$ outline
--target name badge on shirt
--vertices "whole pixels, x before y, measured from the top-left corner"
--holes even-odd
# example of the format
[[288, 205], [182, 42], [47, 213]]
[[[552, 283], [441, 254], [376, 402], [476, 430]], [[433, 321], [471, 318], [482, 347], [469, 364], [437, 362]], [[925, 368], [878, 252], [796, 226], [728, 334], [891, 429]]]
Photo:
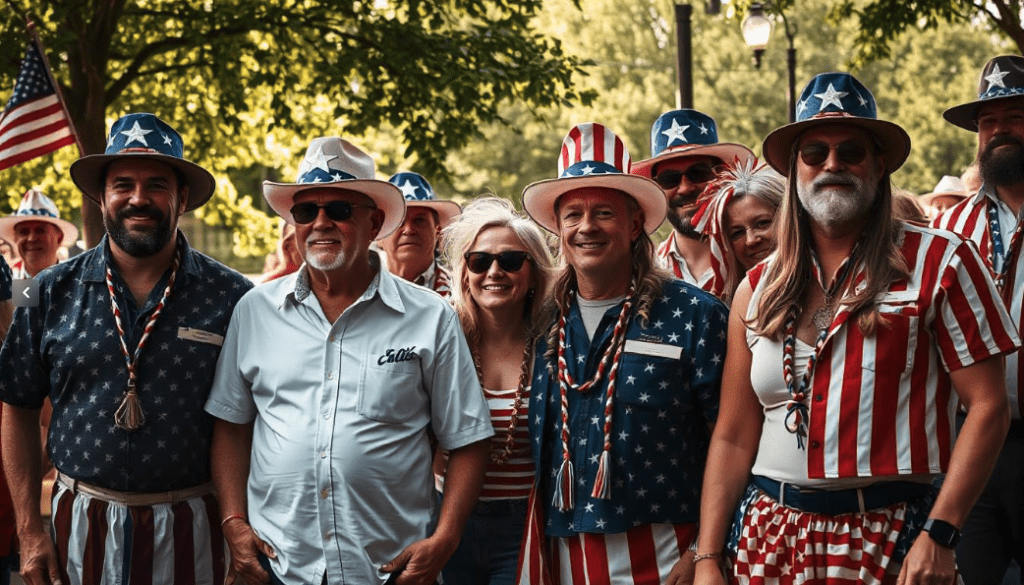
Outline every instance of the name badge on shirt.
[[681, 357], [682, 347], [665, 344], [634, 340], [626, 340], [624, 347], [625, 353], [630, 353], [660, 357], [671, 359], [678, 359]]
[[213, 333], [197, 329], [185, 327], [179, 327], [178, 332], [178, 338], [187, 340], [219, 346], [222, 346], [224, 337]]

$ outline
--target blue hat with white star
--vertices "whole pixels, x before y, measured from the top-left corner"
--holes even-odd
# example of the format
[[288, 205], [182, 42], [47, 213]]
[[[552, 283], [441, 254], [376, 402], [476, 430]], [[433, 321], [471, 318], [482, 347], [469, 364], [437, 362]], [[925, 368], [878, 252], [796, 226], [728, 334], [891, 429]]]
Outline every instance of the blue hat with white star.
[[157, 160], [173, 167], [183, 174], [189, 191], [186, 212], [195, 209], [203, 205], [213, 194], [216, 184], [212, 175], [202, 167], [183, 158], [183, 140], [176, 130], [151, 113], [134, 113], [123, 116], [112, 125], [104, 154], [86, 156], [74, 161], [70, 170], [73, 181], [84, 194], [98, 204], [102, 202], [106, 167], [115, 160], [130, 157], [136, 157]]
[[461, 207], [455, 202], [437, 198], [429, 182], [422, 176], [413, 172], [398, 172], [387, 180], [400, 189], [405, 200], [407, 208], [418, 207], [424, 207], [434, 210], [438, 216], [439, 224], [443, 227], [461, 213]]
[[725, 164], [731, 164], [736, 161], [745, 162], [754, 156], [750, 149], [740, 144], [719, 142], [716, 123], [714, 119], [704, 113], [691, 109], [682, 109], [664, 112], [654, 123], [651, 130], [651, 140], [652, 158], [634, 163], [630, 173], [651, 178], [653, 168], [657, 163], [674, 158], [698, 156], [708, 156], [716, 158]]
[[979, 108], [987, 102], [1009, 98], [1018, 98], [1024, 96], [1024, 58], [1020, 55], [1005, 55], [992, 58], [984, 67], [979, 81], [978, 94], [978, 99], [974, 101], [949, 108], [943, 113], [943, 117], [952, 124], [964, 129], [977, 132], [977, 116]]
[[890, 173], [899, 168], [909, 156], [911, 141], [909, 135], [897, 124], [877, 118], [876, 103], [872, 93], [854, 77], [847, 73], [823, 73], [814, 77], [804, 89], [796, 106], [796, 121], [776, 129], [765, 138], [762, 147], [764, 158], [776, 170], [786, 176], [790, 171], [792, 146], [802, 133], [813, 127], [825, 125], [850, 125], [862, 128], [876, 138], [886, 161], [886, 170]]

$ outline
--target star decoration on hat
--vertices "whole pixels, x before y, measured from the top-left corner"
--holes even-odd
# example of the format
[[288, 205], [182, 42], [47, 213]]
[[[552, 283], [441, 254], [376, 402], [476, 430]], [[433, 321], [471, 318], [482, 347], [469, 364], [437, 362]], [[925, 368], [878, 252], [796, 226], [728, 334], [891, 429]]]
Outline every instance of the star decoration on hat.
[[172, 143], [172, 138], [167, 135], [163, 133], [160, 134], [163, 138], [165, 144], [167, 145], [171, 145]]
[[595, 170], [595, 168], [591, 166], [588, 163], [588, 165], [582, 168], [581, 171], [581, 175], [587, 175], [592, 174]]
[[849, 92], [839, 92], [835, 90], [833, 84], [830, 83], [825, 92], [813, 95], [821, 100], [821, 104], [819, 110], [822, 110], [830, 105], [835, 105], [838, 109], [843, 110], [844, 108], [841, 102], [841, 98], [847, 96]]
[[403, 196], [407, 200], [414, 200], [418, 198], [416, 194], [418, 187], [412, 183], [408, 178], [403, 185], [399, 186]]
[[807, 107], [807, 100], [802, 100], [797, 103], [796, 110], [796, 114], [799, 118], [802, 114], [806, 109]]
[[336, 172], [330, 176], [334, 182], [345, 180], [345, 178], [341, 173]]
[[990, 86], [994, 86], [1002, 88], [1006, 88], [1003, 80], [1005, 76], [1009, 74], [1009, 71], [1004, 72], [1000, 71], [998, 63], [996, 62], [991, 73], [984, 78], [989, 84]]
[[326, 172], [330, 171], [328, 164], [328, 162], [337, 158], [337, 155], [328, 156], [324, 153], [322, 144], [314, 155], [303, 160], [300, 166], [300, 174], [303, 174], [307, 171], [316, 168]]
[[868, 107], [868, 101], [861, 95], [859, 91], [855, 91], [856, 94], [859, 102], [860, 106], [864, 107]]
[[702, 135], [706, 135], [707, 134], [709, 129], [702, 123], [699, 128], [701, 132]]
[[670, 145], [677, 140], [683, 143], [688, 143], [684, 133], [690, 126], [688, 125], [680, 126], [677, 120], [673, 119], [671, 128], [670, 128], [661, 132], [668, 138], [667, 145]]
[[152, 130], [143, 130], [137, 121], [135, 121], [132, 128], [126, 131], [119, 132], [127, 137], [124, 145], [126, 146], [134, 141], [137, 141], [141, 143], [145, 146], [149, 146], [147, 141], [145, 135], [152, 132]]

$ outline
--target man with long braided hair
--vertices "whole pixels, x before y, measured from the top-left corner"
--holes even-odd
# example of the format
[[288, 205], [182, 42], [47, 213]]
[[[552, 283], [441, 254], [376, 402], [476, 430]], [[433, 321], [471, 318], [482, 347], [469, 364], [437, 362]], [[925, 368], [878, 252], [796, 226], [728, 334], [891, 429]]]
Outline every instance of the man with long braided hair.
[[665, 218], [667, 201], [658, 185], [645, 177], [628, 174], [631, 159], [620, 139], [600, 124], [587, 123], [573, 128], [564, 139], [559, 160], [559, 178], [533, 184], [524, 191], [523, 206], [535, 221], [559, 237], [565, 265], [553, 289], [558, 316], [546, 339], [538, 343], [533, 380], [530, 425], [537, 475], [519, 583], [677, 584], [692, 576], [692, 555], [686, 553], [695, 536], [701, 474], [708, 440], [708, 425], [714, 421], [725, 345], [726, 309], [715, 297], [656, 268], [650, 235]]

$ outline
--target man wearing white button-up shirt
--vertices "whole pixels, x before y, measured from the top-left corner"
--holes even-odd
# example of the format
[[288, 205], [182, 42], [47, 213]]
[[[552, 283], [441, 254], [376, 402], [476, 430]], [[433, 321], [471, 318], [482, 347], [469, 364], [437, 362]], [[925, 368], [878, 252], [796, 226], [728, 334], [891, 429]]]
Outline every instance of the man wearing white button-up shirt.
[[[256, 288], [239, 302], [227, 334], [207, 410], [221, 420], [215, 425], [211, 465], [222, 504], [224, 528], [232, 556], [232, 570], [249, 583], [357, 583], [430, 584], [456, 547], [464, 524], [481, 486], [489, 439], [494, 430], [456, 314], [440, 297], [390, 275], [368, 249], [370, 242], [386, 236], [403, 220], [404, 200], [395, 186], [374, 179], [372, 159], [339, 138], [321, 138], [312, 142], [295, 184], [264, 183], [264, 194], [273, 209], [294, 226], [305, 264], [297, 273]], [[451, 455], [445, 499], [436, 531], [427, 534], [433, 507], [430, 432]]]

